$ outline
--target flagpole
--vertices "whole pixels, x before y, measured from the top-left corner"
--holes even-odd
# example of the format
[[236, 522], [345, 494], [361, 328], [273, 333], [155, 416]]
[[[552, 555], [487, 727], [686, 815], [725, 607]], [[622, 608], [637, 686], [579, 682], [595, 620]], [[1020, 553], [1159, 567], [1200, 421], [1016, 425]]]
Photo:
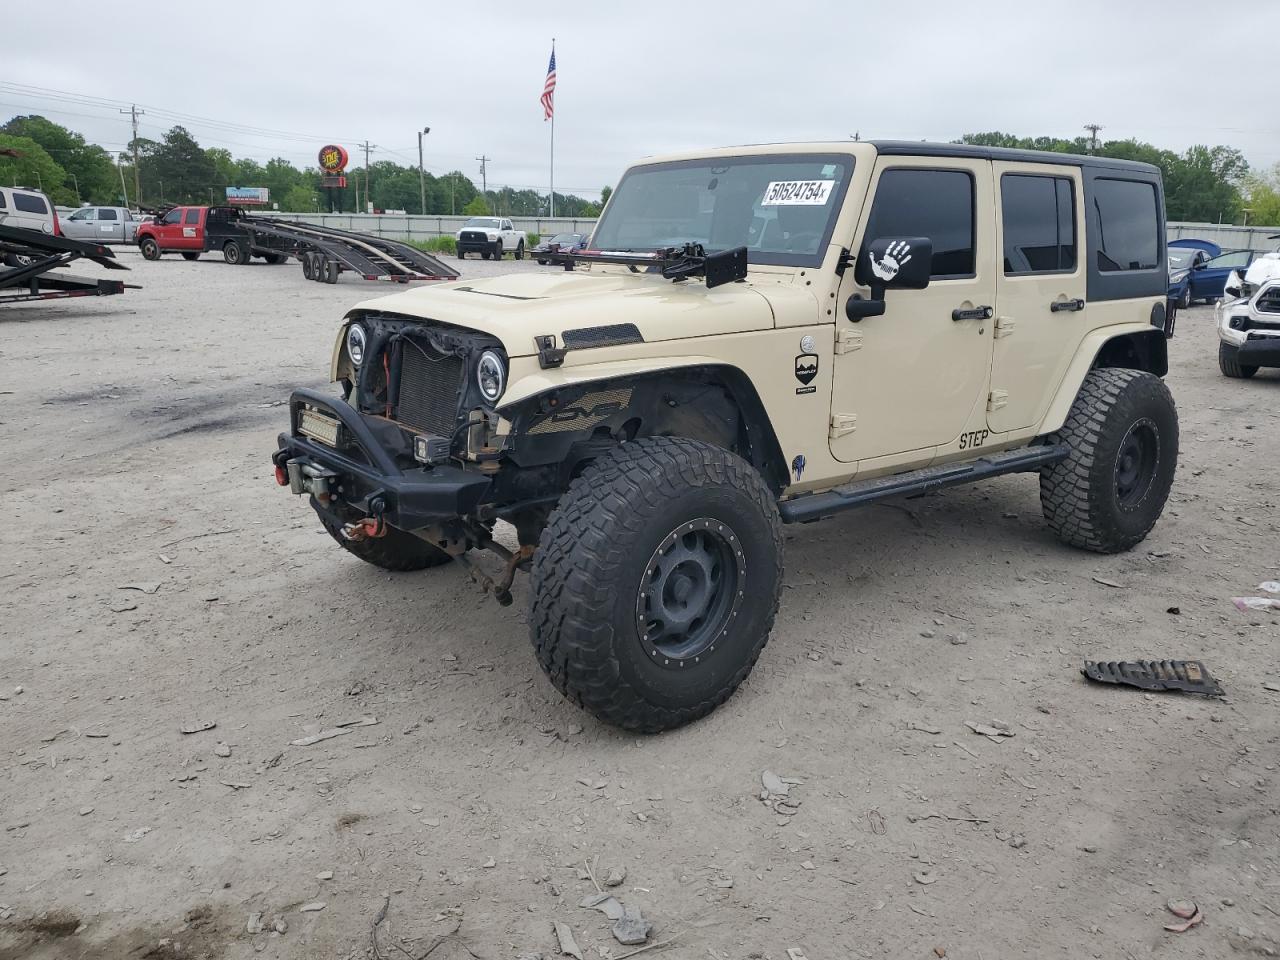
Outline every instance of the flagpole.
[[[551, 118], [550, 145], [550, 170], [549, 174], [550, 182], [549, 207], [549, 215], [553, 220], [555, 216], [554, 197], [554, 142], [555, 114], [553, 109]], [[553, 38], [553, 46], [552, 55], [554, 60], [555, 38]]]

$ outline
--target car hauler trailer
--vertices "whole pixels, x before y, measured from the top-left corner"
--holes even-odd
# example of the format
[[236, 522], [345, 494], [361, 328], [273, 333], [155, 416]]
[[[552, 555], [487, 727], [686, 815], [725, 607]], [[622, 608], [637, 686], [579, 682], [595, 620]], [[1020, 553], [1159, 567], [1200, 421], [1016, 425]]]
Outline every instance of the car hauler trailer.
[[137, 286], [116, 280], [82, 277], [52, 272], [80, 258], [90, 259], [109, 269], [125, 271], [129, 268], [116, 261], [114, 253], [102, 244], [48, 235], [38, 231], [0, 225], [0, 254], [11, 255], [16, 265], [0, 268], [0, 304], [39, 300], [89, 296], [103, 296], [123, 293], [127, 286], [137, 290]]

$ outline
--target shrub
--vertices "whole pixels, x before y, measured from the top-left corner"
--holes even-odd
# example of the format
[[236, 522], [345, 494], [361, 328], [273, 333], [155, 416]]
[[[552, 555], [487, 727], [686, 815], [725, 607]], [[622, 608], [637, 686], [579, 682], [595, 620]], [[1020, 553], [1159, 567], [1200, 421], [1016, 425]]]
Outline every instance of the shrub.
[[456, 253], [454, 236], [442, 236], [423, 241], [410, 241], [410, 245], [429, 253], [437, 253], [452, 254]]

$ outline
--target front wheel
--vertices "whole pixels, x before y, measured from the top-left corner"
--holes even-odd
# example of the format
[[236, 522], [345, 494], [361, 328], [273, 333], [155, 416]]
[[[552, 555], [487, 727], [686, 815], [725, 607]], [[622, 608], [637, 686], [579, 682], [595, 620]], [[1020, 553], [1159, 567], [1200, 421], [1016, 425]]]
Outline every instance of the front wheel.
[[155, 261], [160, 258], [161, 252], [157, 242], [153, 239], [148, 237], [143, 239], [139, 245], [142, 256], [149, 261]]
[[783, 538], [774, 496], [753, 467], [729, 451], [699, 441], [663, 437], [630, 442], [588, 466], [565, 493], [540, 536], [531, 574], [529, 625], [538, 661], [562, 694], [604, 721], [631, 731], [652, 733], [677, 727], [707, 715], [729, 697], [750, 672], [768, 638], [780, 600]]
[[1179, 304], [1180, 308], [1185, 309], [1191, 307], [1192, 299], [1190, 284], [1188, 283], [1186, 287], [1184, 288], [1179, 300]]
[[460, 247], [456, 249], [456, 255], [457, 259], [462, 260], [466, 259], [466, 251]]
[[496, 260], [502, 260], [504, 253], [503, 244], [501, 240], [498, 240], [493, 247], [493, 258]]
[[1242, 364], [1239, 359], [1239, 349], [1224, 342], [1220, 342], [1219, 351], [1219, 363], [1221, 372], [1228, 378], [1241, 378], [1245, 379], [1253, 377], [1257, 372], [1259, 368], [1255, 366]]
[[1068, 458], [1040, 471], [1041, 508], [1051, 529], [1067, 544], [1105, 554], [1128, 550], [1144, 539], [1162, 514], [1176, 470], [1180, 429], [1175, 404], [1166, 384], [1153, 374], [1131, 369], [1107, 368], [1092, 370], [1085, 378], [1065, 424], [1054, 439], [1071, 447]]
[[451, 557], [443, 551], [404, 531], [388, 526], [384, 536], [360, 541], [349, 540], [342, 535], [342, 523], [330, 514], [319, 509], [313, 502], [320, 520], [326, 530], [345, 550], [364, 561], [385, 570], [398, 572], [415, 571], [443, 565], [450, 561]]

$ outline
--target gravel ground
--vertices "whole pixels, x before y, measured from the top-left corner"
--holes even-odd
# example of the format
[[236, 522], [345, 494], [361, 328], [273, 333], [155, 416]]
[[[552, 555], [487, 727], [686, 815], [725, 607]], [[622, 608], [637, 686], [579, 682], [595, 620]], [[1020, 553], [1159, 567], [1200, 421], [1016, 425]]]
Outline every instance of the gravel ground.
[[[0, 539], [0, 958], [267, 957], [474, 957], [558, 956], [551, 922], [569, 924], [588, 959], [623, 955], [604, 914], [577, 906], [595, 887], [580, 871], [627, 870], [617, 896], [643, 910], [667, 956], [723, 960], [874, 957], [1208, 958], [1278, 949], [1277, 707], [1276, 616], [1238, 613], [1228, 600], [1280, 575], [1277, 529], [1280, 373], [1234, 382], [1219, 376], [1210, 310], [1184, 312], [1168, 378], [1182, 413], [1183, 457], [1166, 516], [1139, 550], [1111, 558], [1061, 547], [1041, 523], [1034, 479], [1013, 476], [788, 530], [786, 589], [774, 636], [746, 686], [711, 718], [670, 735], [637, 739], [599, 725], [554, 693], [527, 647], [524, 578], [509, 609], [481, 595], [458, 567], [391, 576], [343, 554], [321, 530], [305, 503], [275, 488], [268, 459], [291, 387], [324, 385], [336, 321], [351, 304], [389, 289], [348, 278], [333, 286], [304, 282], [297, 267], [143, 260], [122, 252], [143, 289], [118, 297], [0, 308], [2, 495], [11, 513]], [[1224, 701], [1088, 685], [1078, 674], [1083, 658], [1203, 658], [1229, 691]], [[1185, 934], [1164, 932], [1169, 898], [1195, 899], [1206, 920]], [[768, 807], [759, 798], [763, 770], [792, 779], [790, 806]], [[305, 747], [290, 742], [367, 716], [378, 722]], [[1017, 735], [994, 743], [964, 726], [997, 718]], [[466, 277], [540, 266], [465, 261]]]

